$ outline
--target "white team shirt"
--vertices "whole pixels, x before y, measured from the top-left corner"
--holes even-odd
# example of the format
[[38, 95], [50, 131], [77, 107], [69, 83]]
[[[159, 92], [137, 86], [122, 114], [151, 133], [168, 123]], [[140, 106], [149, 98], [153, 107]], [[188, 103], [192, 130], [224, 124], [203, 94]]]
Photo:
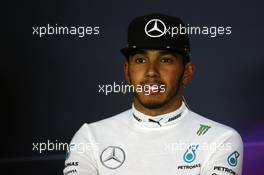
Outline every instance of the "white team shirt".
[[191, 111], [182, 103], [181, 107], [173, 112], [153, 117], [144, 114], [136, 110], [133, 105], [131, 109], [109, 118], [89, 124], [84, 124], [74, 136], [69, 147], [70, 148], [66, 156], [64, 175], [164, 175], [242, 175], [243, 149], [243, 145], [241, 137], [234, 129], [205, 118]]

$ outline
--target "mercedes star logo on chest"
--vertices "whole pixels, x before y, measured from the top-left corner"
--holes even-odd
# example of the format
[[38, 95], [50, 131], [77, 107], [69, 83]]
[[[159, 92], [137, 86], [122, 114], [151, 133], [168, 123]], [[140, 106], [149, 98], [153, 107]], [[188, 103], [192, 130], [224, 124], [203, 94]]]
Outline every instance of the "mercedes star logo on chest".
[[110, 146], [106, 148], [102, 151], [100, 158], [101, 163], [106, 167], [110, 169], [115, 169], [121, 166], [125, 160], [125, 153], [123, 149], [117, 146]]

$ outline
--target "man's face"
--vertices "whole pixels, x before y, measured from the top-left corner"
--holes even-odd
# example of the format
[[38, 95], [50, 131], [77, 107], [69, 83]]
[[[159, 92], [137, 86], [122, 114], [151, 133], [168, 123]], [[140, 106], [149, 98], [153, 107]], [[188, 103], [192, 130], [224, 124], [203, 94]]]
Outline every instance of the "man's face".
[[134, 92], [135, 98], [142, 106], [147, 108], [152, 109], [160, 108], [168, 103], [178, 100], [182, 95], [182, 91], [183, 77], [185, 72], [185, 68], [183, 64], [183, 58], [181, 55], [173, 53], [169, 51], [161, 50], [137, 50], [130, 55], [128, 62], [125, 63], [125, 70], [126, 78], [130, 84], [136, 87], [139, 85], [146, 88], [143, 88], [143, 92]]

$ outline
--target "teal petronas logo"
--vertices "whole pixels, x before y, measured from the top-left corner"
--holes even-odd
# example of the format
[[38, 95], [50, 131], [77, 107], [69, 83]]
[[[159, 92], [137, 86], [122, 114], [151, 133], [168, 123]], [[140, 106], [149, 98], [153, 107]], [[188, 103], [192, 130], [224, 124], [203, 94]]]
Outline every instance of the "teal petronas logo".
[[238, 157], [241, 155], [236, 151], [235, 151], [229, 155], [227, 160], [229, 165], [232, 166], [236, 166], [238, 161]]
[[197, 136], [204, 135], [211, 127], [211, 126], [200, 124], [200, 128], [198, 130], [196, 134], [199, 135]]
[[196, 153], [195, 152], [197, 149], [199, 145], [191, 145], [186, 151], [183, 157], [184, 161], [188, 163], [190, 163], [194, 161], [196, 157]]

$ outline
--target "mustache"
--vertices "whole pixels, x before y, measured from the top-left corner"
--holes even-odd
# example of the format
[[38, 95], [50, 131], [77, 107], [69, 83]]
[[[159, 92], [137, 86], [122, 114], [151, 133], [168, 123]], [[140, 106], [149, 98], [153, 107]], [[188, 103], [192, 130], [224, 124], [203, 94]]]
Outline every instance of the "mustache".
[[144, 81], [140, 82], [141, 85], [153, 83], [158, 84], [164, 84], [165, 86], [165, 84], [162, 80], [158, 79], [145, 79], [147, 80], [142, 80]]

